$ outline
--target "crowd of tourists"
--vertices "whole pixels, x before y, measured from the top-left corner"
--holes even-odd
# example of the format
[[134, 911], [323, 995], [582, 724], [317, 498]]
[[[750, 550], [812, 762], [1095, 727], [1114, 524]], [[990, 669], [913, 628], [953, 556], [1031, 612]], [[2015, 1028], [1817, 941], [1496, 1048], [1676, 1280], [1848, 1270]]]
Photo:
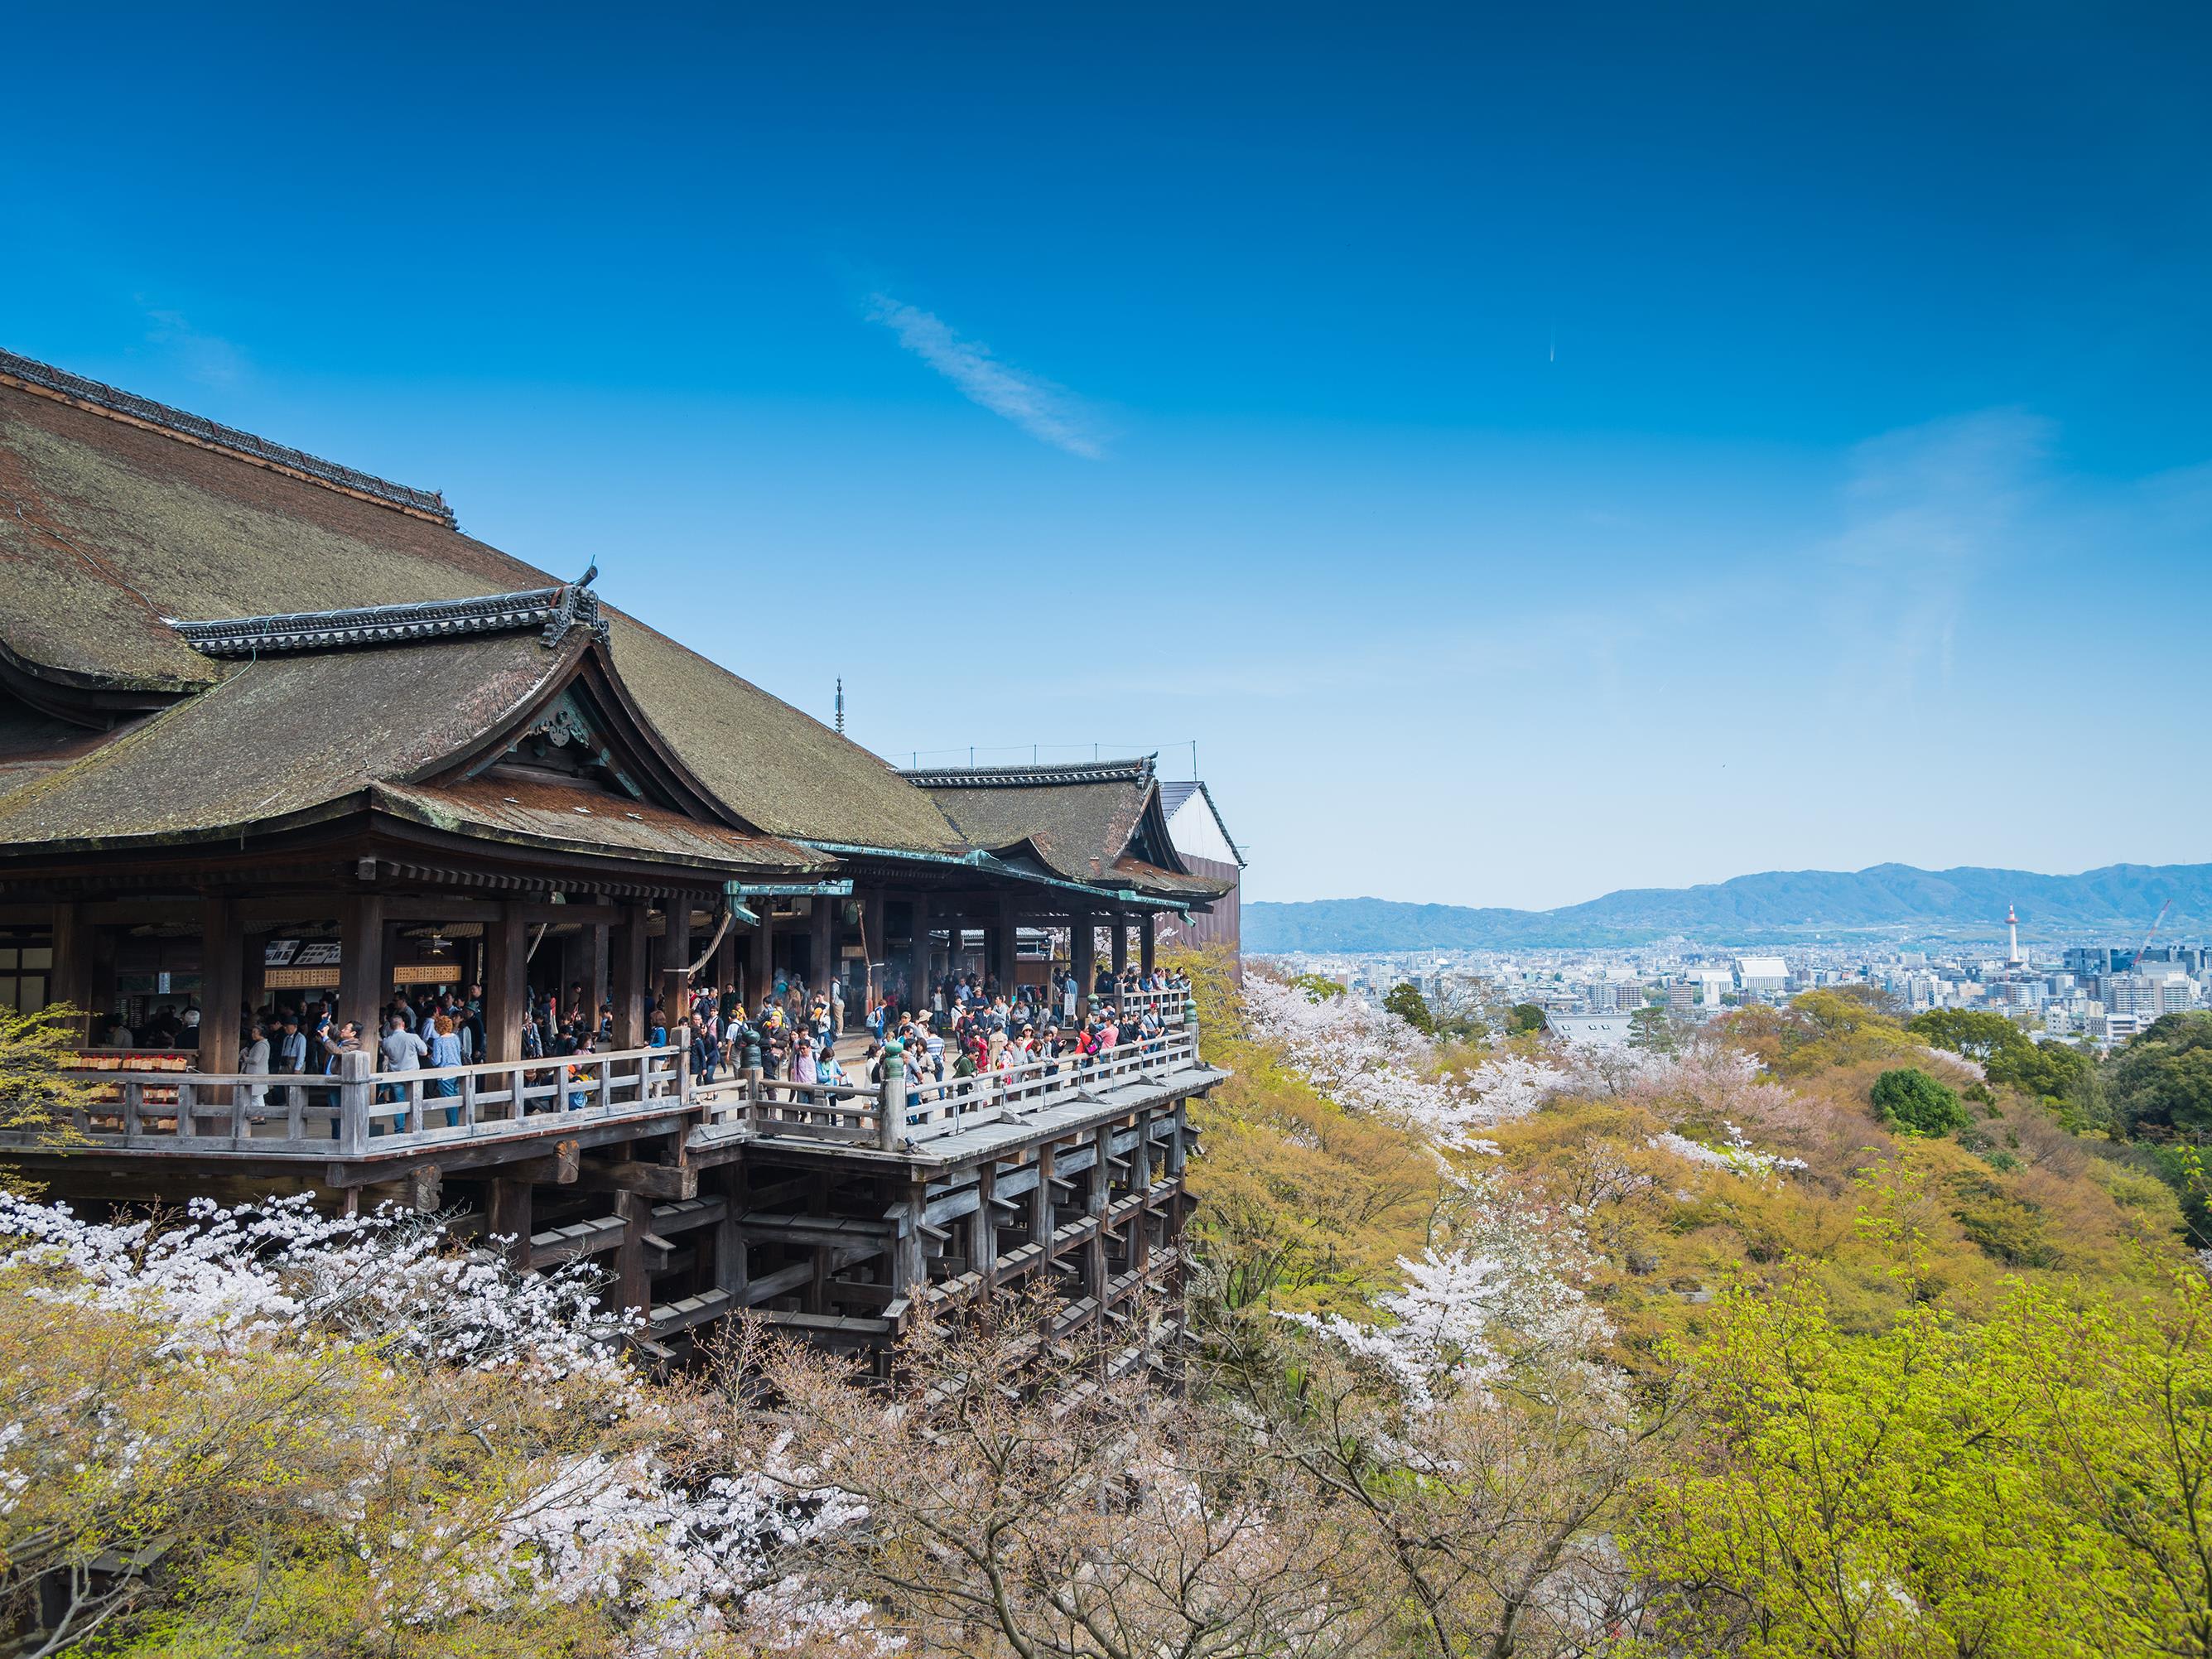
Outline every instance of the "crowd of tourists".
[[[1188, 977], [1167, 971], [1099, 969], [1086, 1011], [1075, 975], [1057, 973], [1045, 985], [1006, 985], [977, 973], [943, 976], [916, 997], [902, 981], [871, 1003], [859, 1024], [867, 1032], [865, 1050], [848, 1067], [836, 1052], [849, 1012], [842, 981], [812, 989], [799, 977], [780, 972], [756, 1005], [747, 1006], [733, 988], [696, 987], [673, 1000], [649, 999], [645, 1012], [648, 1047], [687, 1043], [693, 1075], [702, 1084], [742, 1073], [810, 1089], [848, 1083], [879, 1086], [886, 1060], [896, 1057], [916, 1091], [983, 1073], [1056, 1073], [1061, 1067], [1131, 1043], [1156, 1044], [1165, 1036], [1160, 993], [1188, 994]], [[348, 1053], [369, 1051], [379, 1073], [434, 1073], [477, 1062], [488, 1054], [483, 988], [396, 996], [369, 1022], [340, 1018], [328, 1001], [273, 1002], [241, 1021], [238, 1073], [272, 1080], [249, 1087], [246, 1103], [252, 1121], [295, 1103], [291, 1091], [314, 1086], [279, 1079], [336, 1077]], [[615, 1046], [614, 1009], [579, 983], [532, 992], [523, 1016], [519, 1049], [523, 1061], [567, 1063], [566, 1105], [585, 1104], [588, 1057]], [[200, 1010], [163, 1004], [136, 1030], [117, 1018], [101, 1032], [108, 1046], [195, 1049], [200, 1045]], [[422, 1095], [434, 1102], [459, 1096], [459, 1077], [434, 1075], [422, 1080]], [[405, 1099], [409, 1085], [396, 1079], [378, 1085], [380, 1104]], [[448, 1123], [459, 1122], [458, 1106], [443, 1108]]]

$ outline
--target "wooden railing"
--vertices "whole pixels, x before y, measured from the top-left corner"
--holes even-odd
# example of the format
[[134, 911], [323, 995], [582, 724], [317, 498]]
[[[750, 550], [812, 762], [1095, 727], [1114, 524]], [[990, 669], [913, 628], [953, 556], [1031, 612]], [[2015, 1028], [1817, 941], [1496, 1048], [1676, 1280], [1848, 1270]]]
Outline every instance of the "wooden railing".
[[763, 1138], [790, 1137], [886, 1146], [922, 1143], [995, 1122], [1022, 1120], [1110, 1087], [1187, 1067], [1197, 1063], [1197, 1034], [1186, 1025], [1147, 1041], [1129, 1040], [1098, 1055], [1034, 1059], [963, 1077], [935, 1078], [933, 1067], [902, 1064], [896, 1080], [873, 1085], [807, 1085], [741, 1074], [718, 1084], [693, 1086], [692, 1097], [710, 1124]]
[[70, 1112], [67, 1139], [26, 1130], [0, 1133], [0, 1147], [53, 1151], [116, 1149], [191, 1156], [231, 1153], [252, 1157], [374, 1158], [454, 1144], [556, 1134], [586, 1123], [688, 1114], [704, 1129], [763, 1138], [786, 1137], [899, 1149], [1000, 1121], [1018, 1121], [1124, 1084], [1141, 1082], [1197, 1064], [1197, 1032], [1186, 1016], [1152, 1038], [1129, 1036], [1098, 1055], [1036, 1059], [939, 1082], [927, 1064], [902, 1066], [882, 1083], [802, 1084], [744, 1074], [703, 1085], [690, 1077], [686, 1048], [672, 1047], [379, 1073], [367, 1051], [345, 1054], [338, 1076], [212, 1073], [115, 1066], [73, 1069], [64, 1075], [92, 1089], [91, 1099]]
[[[71, 1146], [82, 1151], [107, 1146], [197, 1154], [228, 1149], [258, 1155], [356, 1156], [392, 1149], [541, 1133], [553, 1124], [649, 1116], [684, 1109], [687, 1059], [678, 1048], [662, 1048], [377, 1073], [367, 1052], [346, 1054], [336, 1077], [90, 1068], [64, 1073], [71, 1081], [95, 1085], [92, 1101], [70, 1113]], [[0, 1144], [38, 1146], [55, 1144], [51, 1137], [17, 1133], [0, 1136]]]
[[1146, 1010], [1156, 1013], [1164, 1027], [1173, 1030], [1188, 1025], [1192, 1020], [1192, 996], [1187, 988], [1151, 991], [1117, 990], [1110, 996], [1094, 1000], [1094, 1006], [1110, 1006], [1119, 1010], [1124, 1022], [1135, 1022]]

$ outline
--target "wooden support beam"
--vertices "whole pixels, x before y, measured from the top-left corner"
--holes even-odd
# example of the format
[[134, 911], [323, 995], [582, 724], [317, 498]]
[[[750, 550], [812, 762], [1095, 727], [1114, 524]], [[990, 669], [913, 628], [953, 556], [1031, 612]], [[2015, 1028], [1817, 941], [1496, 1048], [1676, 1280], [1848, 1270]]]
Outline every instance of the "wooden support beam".
[[555, 1142], [551, 1152], [502, 1166], [503, 1173], [509, 1178], [526, 1182], [565, 1185], [575, 1184], [580, 1178], [581, 1166], [580, 1143], [572, 1139]]
[[763, 901], [760, 906], [760, 922], [749, 937], [746, 971], [743, 994], [749, 1010], [757, 1011], [762, 999], [769, 994], [773, 985], [773, 901]]
[[1128, 965], [1129, 923], [1127, 915], [1120, 910], [1112, 913], [1110, 943], [1112, 971], [1118, 981]]
[[[58, 902], [51, 908], [54, 957], [48, 993], [50, 1003], [66, 1004], [85, 1013], [94, 1012], [91, 986], [93, 963], [91, 931], [84, 915], [85, 906], [72, 902]], [[74, 1040], [88, 1042], [93, 1035], [80, 1019], [72, 1027]]]
[[485, 1060], [509, 1063], [521, 1059], [521, 1032], [527, 1001], [526, 969], [529, 931], [520, 903], [506, 901], [498, 906], [496, 916], [485, 923], [486, 969], [483, 1016], [486, 1052]]
[[687, 1200], [697, 1197], [700, 1172], [694, 1167], [669, 1165], [635, 1161], [599, 1163], [586, 1159], [580, 1163], [574, 1182], [580, 1190], [635, 1194], [659, 1200]]
[[688, 971], [694, 952], [690, 921], [692, 902], [688, 894], [672, 896], [665, 908], [660, 972], [652, 989], [667, 1008], [667, 1024], [672, 1034], [676, 1024], [689, 1018]]
[[836, 956], [838, 931], [836, 924], [841, 899], [818, 894], [811, 900], [809, 991], [825, 994], [836, 967]]
[[1031, 1190], [1028, 1235], [1030, 1241], [1048, 1250], [1053, 1231], [1052, 1183], [1055, 1149], [1048, 1144], [1038, 1147], [1034, 1166], [1035, 1183]]
[[1072, 969], [1078, 982], [1079, 1007], [1087, 1011], [1091, 1005], [1096, 970], [1096, 939], [1093, 917], [1089, 911], [1079, 908], [1070, 913]]
[[908, 997], [911, 1007], [926, 1010], [933, 1006], [929, 986], [931, 959], [931, 932], [930, 900], [919, 893], [912, 899], [913, 923], [907, 968]]
[[533, 1226], [532, 1182], [499, 1176], [489, 1182], [487, 1233], [508, 1240], [501, 1248], [518, 1267], [529, 1267]]
[[442, 1181], [439, 1167], [434, 1164], [417, 1166], [409, 1171], [406, 1179], [406, 1205], [418, 1213], [434, 1213], [442, 1206]]
[[884, 930], [884, 896], [879, 889], [862, 895], [862, 942], [866, 963], [864, 996], [866, 1000], [862, 1012], [884, 994], [884, 973], [888, 954]]
[[1085, 1214], [1097, 1224], [1085, 1243], [1082, 1283], [1086, 1296], [1099, 1297], [1105, 1282], [1105, 1239], [1103, 1220], [1110, 1197], [1112, 1125], [1102, 1125], [1094, 1132], [1096, 1148], [1085, 1197]]
[[364, 1047], [373, 1052], [378, 1037], [381, 1007], [389, 988], [385, 964], [385, 900], [381, 894], [363, 891], [347, 894], [340, 907], [341, 952], [338, 1018], [356, 1024], [362, 1034]]
[[649, 1310], [651, 1297], [650, 1276], [647, 1267], [645, 1241], [649, 1229], [650, 1203], [645, 1194], [626, 1190], [615, 1194], [615, 1214], [623, 1222], [624, 1232], [617, 1251], [614, 1266], [617, 1306], [643, 1310]]
[[743, 1201], [744, 1171], [741, 1165], [731, 1168], [716, 1177], [725, 1186], [724, 1212], [714, 1226], [712, 1285], [742, 1303], [744, 1298], [749, 1274], [748, 1245], [737, 1224]]
[[970, 1224], [969, 1261], [973, 1270], [988, 1279], [996, 1270], [999, 1217], [994, 1200], [995, 1164], [986, 1163], [978, 1169], [975, 1194], [977, 1201]]
[[234, 894], [213, 890], [204, 896], [201, 908], [202, 944], [201, 1021], [198, 1037], [198, 1069], [210, 1073], [235, 1073], [239, 1067], [240, 1023], [246, 1004], [244, 986], [243, 932]]
[[641, 902], [621, 906], [622, 920], [611, 931], [609, 939], [610, 986], [609, 999], [613, 1006], [613, 1042], [617, 1049], [644, 1047], [647, 1030], [645, 1022], [646, 978], [645, 963], [647, 933], [647, 907]]
[[894, 1244], [891, 1284], [901, 1293], [912, 1294], [917, 1287], [926, 1284], [927, 1273], [924, 1241], [926, 1224], [927, 1188], [923, 1182], [906, 1182], [902, 1201], [903, 1213]]

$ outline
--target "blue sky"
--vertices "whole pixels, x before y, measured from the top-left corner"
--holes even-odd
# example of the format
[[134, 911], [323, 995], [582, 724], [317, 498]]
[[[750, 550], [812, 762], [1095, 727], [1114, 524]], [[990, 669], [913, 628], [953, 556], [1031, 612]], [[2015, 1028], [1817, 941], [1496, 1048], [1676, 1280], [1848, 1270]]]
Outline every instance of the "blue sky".
[[1158, 749], [1170, 776], [1197, 758], [1252, 860], [1248, 894], [1540, 905], [1774, 867], [2198, 861], [2211, 799], [2204, 623], [2212, 593], [2212, 15], [2199, 6], [1695, 6], [887, 9], [201, 10], [45, 8], [10, 21], [10, 91], [0, 106], [0, 343], [406, 481], [446, 489], [467, 530], [557, 571], [598, 562], [614, 600], [823, 717], [842, 673], [856, 738], [899, 760]]

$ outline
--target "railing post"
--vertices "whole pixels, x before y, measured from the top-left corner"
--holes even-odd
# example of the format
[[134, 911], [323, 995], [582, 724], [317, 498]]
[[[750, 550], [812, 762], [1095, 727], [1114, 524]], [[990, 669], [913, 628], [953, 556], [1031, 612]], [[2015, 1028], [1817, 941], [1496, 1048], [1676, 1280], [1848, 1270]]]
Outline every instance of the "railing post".
[[896, 1040], [885, 1045], [881, 1060], [882, 1078], [878, 1106], [878, 1146], [883, 1151], [899, 1151], [903, 1140], [906, 1097], [903, 1053], [901, 1046]]
[[179, 1140], [191, 1139], [198, 1135], [194, 1115], [196, 1103], [194, 1086], [188, 1079], [180, 1076], [177, 1086], [176, 1134]]
[[126, 1142], [136, 1139], [143, 1131], [143, 1083], [137, 1079], [127, 1079], [122, 1083], [123, 1127]]
[[763, 1085], [763, 1072], [757, 1064], [744, 1067], [744, 1118], [748, 1123], [757, 1124], [769, 1121], [766, 1107], [767, 1103]]
[[358, 1155], [366, 1151], [374, 1092], [374, 1059], [368, 1052], [358, 1049], [343, 1052], [340, 1056], [338, 1094], [339, 1148], [342, 1155]]

